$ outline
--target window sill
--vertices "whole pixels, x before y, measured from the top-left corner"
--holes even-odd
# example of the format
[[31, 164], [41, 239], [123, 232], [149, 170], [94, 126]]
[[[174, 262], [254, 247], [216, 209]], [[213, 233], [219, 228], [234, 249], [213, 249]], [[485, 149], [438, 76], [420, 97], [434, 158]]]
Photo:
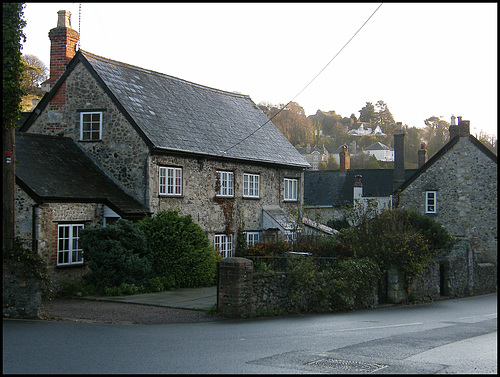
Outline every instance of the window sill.
[[157, 196], [159, 197], [157, 198], [184, 198], [184, 195], [171, 195], [165, 194], [161, 194]]
[[86, 263], [82, 263], [76, 264], [77, 263], [73, 264], [61, 265], [56, 265], [56, 269], [61, 269], [74, 268], [78, 268], [85, 267], [86, 265]]

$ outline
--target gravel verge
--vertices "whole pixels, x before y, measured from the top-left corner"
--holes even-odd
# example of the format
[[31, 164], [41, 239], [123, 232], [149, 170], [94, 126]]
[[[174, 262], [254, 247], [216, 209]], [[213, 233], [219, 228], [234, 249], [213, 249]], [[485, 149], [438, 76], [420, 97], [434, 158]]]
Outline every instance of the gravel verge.
[[223, 319], [218, 314], [209, 314], [204, 311], [181, 309], [137, 304], [80, 299], [63, 299], [59, 298], [44, 302], [41, 307], [40, 314], [40, 318], [46, 320], [61, 320], [83, 322], [91, 322], [117, 324], [160, 324], [183, 323], [191, 323], [215, 321]]

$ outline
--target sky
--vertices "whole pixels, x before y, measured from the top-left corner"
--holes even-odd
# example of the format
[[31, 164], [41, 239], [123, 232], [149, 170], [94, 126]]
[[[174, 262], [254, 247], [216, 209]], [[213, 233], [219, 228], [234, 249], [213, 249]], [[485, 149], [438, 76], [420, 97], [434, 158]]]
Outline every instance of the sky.
[[72, 13], [70, 26], [80, 33], [80, 48], [94, 54], [217, 89], [249, 95], [256, 104], [263, 102], [279, 105], [294, 101], [304, 108], [306, 115], [313, 115], [318, 110], [333, 111], [344, 117], [356, 114], [369, 102], [375, 105], [380, 99], [386, 103], [395, 120], [411, 127], [425, 127], [424, 120], [436, 115], [449, 122], [453, 114], [470, 121], [471, 133], [477, 136], [481, 132], [497, 137], [497, 52], [497, 3], [80, 3], [27, 3], [23, 14], [27, 24], [23, 31], [26, 37], [21, 53], [35, 55], [49, 68], [50, 42], [47, 32], [57, 26], [57, 10], [68, 10]]

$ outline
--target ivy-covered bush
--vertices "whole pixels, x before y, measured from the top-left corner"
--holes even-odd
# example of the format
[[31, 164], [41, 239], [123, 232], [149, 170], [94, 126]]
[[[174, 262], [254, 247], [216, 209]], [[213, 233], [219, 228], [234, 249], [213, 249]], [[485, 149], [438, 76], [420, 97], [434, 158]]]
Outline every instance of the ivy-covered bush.
[[287, 271], [287, 280], [291, 310], [297, 312], [320, 312], [343, 311], [367, 307], [374, 304], [371, 296], [374, 287], [381, 275], [377, 263], [367, 258], [339, 260], [336, 265], [323, 268], [317, 264], [313, 257], [289, 257], [295, 260], [288, 264], [292, 267]]
[[275, 256], [281, 256], [283, 253], [292, 251], [292, 247], [290, 243], [285, 241], [277, 241], [275, 242], [260, 242], [249, 246], [242, 250], [237, 250], [235, 254], [236, 257], [253, 256], [264, 256], [268, 257]]
[[123, 219], [105, 227], [89, 227], [80, 232], [79, 243], [83, 250], [85, 259], [91, 271], [84, 277], [87, 283], [92, 284], [98, 288], [117, 287], [123, 284], [132, 284], [138, 286], [145, 285], [153, 276], [153, 255], [147, 243], [146, 235], [132, 222], [128, 220]]
[[154, 256], [154, 272], [156, 276], [164, 277], [175, 280], [175, 287], [192, 287], [211, 286], [215, 284], [217, 254], [199, 225], [193, 222], [190, 215], [180, 216], [177, 211], [171, 210], [158, 212], [155, 216], [145, 218], [138, 223], [139, 228], [145, 233], [150, 247]]
[[441, 225], [430, 218], [410, 210], [397, 209], [383, 211], [379, 216], [362, 222], [358, 226], [343, 229], [338, 237], [341, 245], [345, 248], [350, 248], [357, 258], [368, 257], [378, 263], [381, 269], [387, 269], [393, 265], [405, 275], [408, 282], [430, 265], [436, 255], [443, 249], [450, 245], [452, 239], [448, 232]]

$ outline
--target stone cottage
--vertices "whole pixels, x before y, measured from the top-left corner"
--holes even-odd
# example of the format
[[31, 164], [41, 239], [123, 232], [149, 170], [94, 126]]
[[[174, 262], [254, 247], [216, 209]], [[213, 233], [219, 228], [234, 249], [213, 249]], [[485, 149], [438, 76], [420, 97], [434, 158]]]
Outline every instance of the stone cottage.
[[[75, 251], [78, 243], [77, 230], [81, 227], [121, 217], [136, 218], [144, 214], [154, 214], [165, 209], [175, 209], [182, 215], [190, 215], [201, 227], [223, 257], [232, 256], [237, 228], [243, 223], [248, 243], [279, 237], [290, 237], [291, 229], [275, 218], [288, 219], [286, 223], [294, 222], [289, 213], [302, 205], [304, 170], [310, 166], [267, 117], [248, 96], [215, 89], [156, 72], [101, 57], [82, 50], [76, 51], [77, 34], [69, 24], [70, 12], [60, 11], [57, 28], [50, 30], [51, 48], [50, 89], [19, 128], [19, 167], [17, 201], [28, 204], [17, 207], [18, 233], [22, 238], [33, 238], [36, 244], [41, 234], [48, 235], [37, 246], [56, 276], [67, 267], [82, 268], [85, 264]], [[29, 145], [37, 139], [34, 135], [47, 135], [43, 140], [48, 151], [57, 149], [60, 157], [51, 163], [61, 166], [61, 175], [53, 174], [46, 184], [59, 186], [52, 189], [57, 195], [58, 205], [49, 202], [53, 197], [37, 194], [36, 183], [21, 175], [29, 159], [36, 158], [35, 149]], [[82, 168], [72, 170], [72, 160], [65, 160], [69, 155], [77, 156], [79, 164], [85, 162], [94, 170], [94, 177], [85, 176]], [[68, 248], [68, 263], [59, 263], [63, 245]], [[37, 174], [42, 177], [48, 172], [48, 166], [40, 166]], [[64, 192], [61, 186], [65, 181], [69, 190]], [[81, 184], [81, 190], [74, 191], [74, 185]], [[52, 208], [42, 211], [44, 205]], [[63, 144], [68, 150], [60, 150]]]
[[[412, 175], [402, 183], [394, 194], [396, 205], [402, 208], [411, 208], [432, 218], [443, 225], [452, 236], [468, 240], [470, 247], [459, 259], [469, 259], [469, 263], [464, 265], [462, 270], [468, 269], [467, 291], [462, 294], [475, 294], [496, 291], [497, 277], [497, 156], [470, 134], [470, 122], [458, 117], [458, 125], [455, 117], [452, 117], [449, 142], [445, 145]], [[449, 258], [442, 262], [451, 263]], [[445, 275], [448, 268], [443, 266]]]

